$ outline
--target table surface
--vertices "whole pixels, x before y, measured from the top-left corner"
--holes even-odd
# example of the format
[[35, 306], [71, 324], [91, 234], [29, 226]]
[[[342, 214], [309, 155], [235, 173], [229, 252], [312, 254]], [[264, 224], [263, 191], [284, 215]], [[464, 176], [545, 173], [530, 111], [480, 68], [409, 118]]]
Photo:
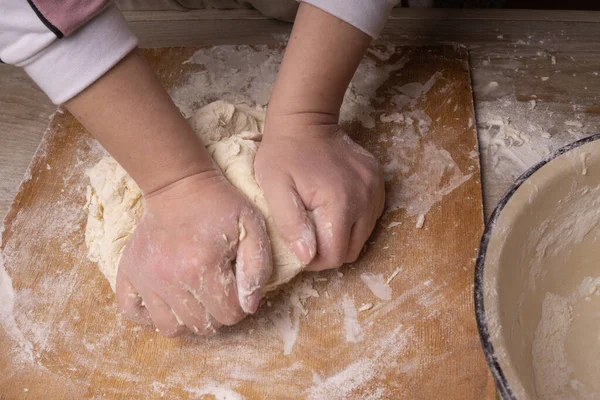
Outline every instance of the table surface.
[[[600, 107], [596, 102], [600, 91], [600, 43], [596, 40], [600, 32], [600, 12], [563, 11], [421, 9], [398, 9], [393, 12], [383, 33], [383, 38], [398, 44], [412, 45], [461, 44], [469, 49], [483, 172], [484, 206], [487, 216], [510, 184], [517, 176], [546, 155], [565, 144], [596, 132], [595, 125], [599, 121]], [[188, 46], [228, 44], [275, 43], [290, 31], [290, 24], [268, 19], [251, 10], [202, 10], [185, 12], [125, 12], [131, 28], [139, 36], [141, 47]], [[0, 215], [5, 215], [55, 108], [19, 68], [0, 64]]]

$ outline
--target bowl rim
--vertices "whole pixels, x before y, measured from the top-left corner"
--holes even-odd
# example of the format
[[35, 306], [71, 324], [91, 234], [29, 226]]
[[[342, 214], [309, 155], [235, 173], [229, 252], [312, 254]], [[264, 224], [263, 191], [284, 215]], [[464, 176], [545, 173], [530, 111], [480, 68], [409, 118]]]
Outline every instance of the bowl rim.
[[584, 145], [600, 139], [600, 132], [573, 142], [562, 147], [547, 156], [524, 172], [509, 188], [495, 208], [486, 225], [481, 239], [475, 268], [474, 285], [474, 295], [475, 315], [480, 339], [487, 364], [495, 381], [497, 390], [501, 396], [503, 400], [515, 400], [517, 399], [508, 382], [496, 357], [489, 333], [484, 306], [483, 285], [484, 287], [484, 270], [489, 242], [499, 218], [502, 212], [512, 197], [522, 184], [541, 168], [556, 158]]

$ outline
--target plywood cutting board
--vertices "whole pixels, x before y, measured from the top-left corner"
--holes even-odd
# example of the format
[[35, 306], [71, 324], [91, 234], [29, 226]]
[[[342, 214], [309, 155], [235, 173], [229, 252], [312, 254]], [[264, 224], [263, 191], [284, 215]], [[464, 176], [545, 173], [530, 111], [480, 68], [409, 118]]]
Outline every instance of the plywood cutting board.
[[[210, 339], [191, 337], [164, 339], [151, 328], [136, 326], [117, 315], [114, 295], [94, 264], [87, 260], [84, 240], [86, 179], [83, 172], [105, 154], [102, 149], [67, 112], [57, 112], [31, 165], [30, 178], [23, 183], [5, 221], [2, 245], [5, 272], [0, 270], [0, 398], [89, 399], [178, 398], [321, 399], [355, 398], [366, 399], [493, 399], [493, 384], [480, 349], [472, 305], [472, 279], [476, 249], [483, 225], [479, 164], [466, 50], [458, 48], [399, 48], [388, 44], [373, 46], [357, 75], [345, 109], [345, 123], [354, 138], [378, 156], [387, 165], [389, 201], [402, 207], [384, 214], [358, 263], [316, 276], [303, 276], [262, 307], [258, 314]], [[261, 102], [270, 87], [259, 79], [271, 79], [282, 53], [282, 47], [249, 47], [205, 49], [185, 64], [197, 49], [173, 48], [144, 51], [146, 56], [184, 112], [208, 101], [237, 94]], [[376, 298], [359, 276], [365, 273], [382, 274], [384, 279], [401, 269], [391, 282], [392, 300]], [[312, 287], [316, 292], [304, 301], [305, 312], [291, 304], [290, 294], [298, 296]], [[426, 216], [423, 229], [414, 228], [420, 212]], [[352, 312], [368, 302], [374, 305], [371, 310]], [[354, 327], [354, 342], [345, 330]]]

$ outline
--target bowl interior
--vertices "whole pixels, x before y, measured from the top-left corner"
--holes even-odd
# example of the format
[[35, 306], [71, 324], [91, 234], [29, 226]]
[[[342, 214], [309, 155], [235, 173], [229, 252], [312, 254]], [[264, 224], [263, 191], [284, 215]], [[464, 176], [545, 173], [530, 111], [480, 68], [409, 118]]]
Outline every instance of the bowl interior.
[[485, 325], [497, 365], [510, 392], [518, 399], [600, 399], [600, 140], [593, 140], [562, 154], [542, 166], [519, 186], [492, 222], [483, 267], [482, 291], [484, 312], [479, 322]]

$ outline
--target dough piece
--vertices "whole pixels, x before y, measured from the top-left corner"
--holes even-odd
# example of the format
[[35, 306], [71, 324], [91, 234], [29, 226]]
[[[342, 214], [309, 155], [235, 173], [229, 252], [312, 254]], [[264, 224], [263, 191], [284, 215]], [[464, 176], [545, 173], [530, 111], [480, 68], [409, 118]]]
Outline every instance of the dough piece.
[[[253, 163], [255, 155], [261, 140], [265, 114], [262, 110], [253, 109], [243, 105], [235, 105], [222, 101], [216, 101], [197, 110], [192, 117], [191, 124], [228, 180], [253, 202], [265, 217], [273, 255], [273, 273], [265, 287], [267, 291], [274, 290], [280, 285], [289, 281], [303, 269], [303, 265], [289, 249], [277, 232], [261, 190], [255, 179]], [[90, 182], [87, 191], [87, 199], [88, 219], [86, 229], [86, 244], [89, 250], [88, 258], [96, 263], [115, 291], [118, 264], [125, 246], [144, 212], [144, 203], [140, 189], [133, 180], [112, 157], [106, 157], [87, 172]]]
[[134, 181], [112, 157], [105, 157], [86, 173], [90, 180], [90, 184], [87, 188], [87, 202], [88, 216], [85, 234], [85, 241], [88, 248], [88, 259], [98, 263], [99, 268], [109, 282], [114, 292], [116, 288], [117, 267], [125, 246], [134, 229], [140, 220], [144, 210], [142, 192]]

